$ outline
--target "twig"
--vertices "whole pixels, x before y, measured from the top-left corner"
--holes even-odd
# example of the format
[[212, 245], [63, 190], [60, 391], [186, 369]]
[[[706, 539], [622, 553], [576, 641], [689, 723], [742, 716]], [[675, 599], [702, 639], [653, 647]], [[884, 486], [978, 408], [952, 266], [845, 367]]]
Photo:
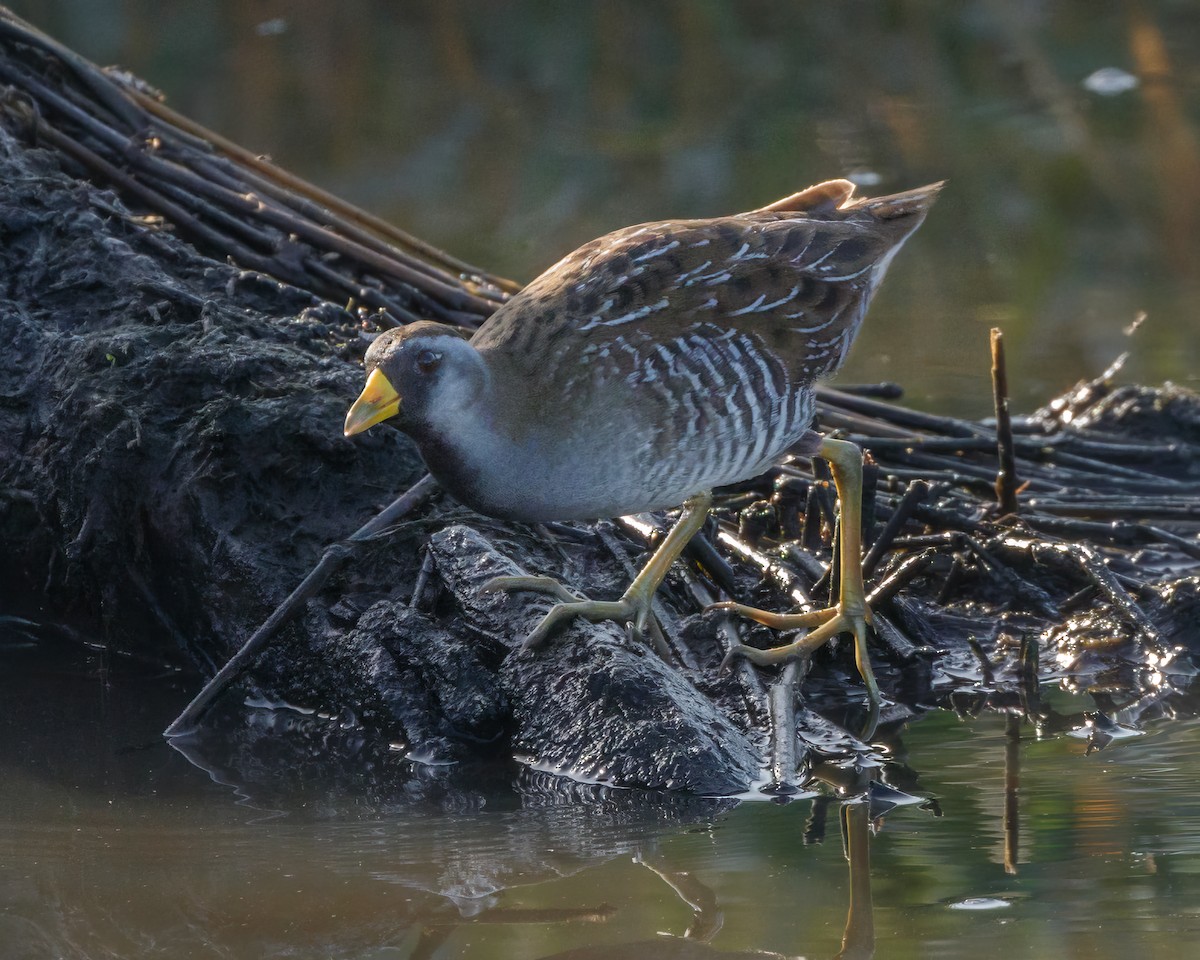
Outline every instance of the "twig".
[[970, 437], [982, 435], [983, 428], [972, 422], [955, 418], [938, 416], [887, 404], [864, 397], [854, 397], [829, 387], [817, 387], [816, 392], [819, 411], [823, 405], [867, 414], [889, 423], [930, 430], [943, 435]]
[[187, 735], [218, 696], [252, 667], [258, 656], [280, 627], [298, 613], [302, 606], [319, 591], [331, 575], [364, 543], [369, 541], [403, 517], [422, 506], [438, 489], [436, 482], [427, 473], [412, 487], [345, 540], [329, 545], [317, 564], [297, 587], [200, 691], [163, 733], [167, 738]]
[[863, 560], [863, 573], [865, 578], [871, 575], [882, 558], [890, 548], [895, 538], [911, 516], [916, 506], [928, 497], [930, 490], [928, 483], [922, 479], [911, 482], [897, 505]]
[[361, 224], [387, 238], [397, 246], [430, 260], [441, 263], [455, 273], [477, 278], [508, 293], [516, 292], [521, 286], [512, 281], [490, 274], [460, 260], [341, 199], [297, 177], [171, 109], [164, 104], [130, 87], [125, 87], [126, 93], [144, 109], [171, 126], [187, 132], [201, 141], [212, 145], [242, 165], [278, 183], [286, 192], [308, 196], [315, 202], [347, 219]]
[[[797, 767], [796, 749], [795, 687], [801, 671], [800, 664], [793, 660], [787, 664], [769, 690], [769, 703], [771, 724], [770, 763], [772, 783], [763, 791], [783, 795], [797, 792], [795, 781]], [[805, 672], [809, 661], [805, 659]]]
[[1007, 374], [1002, 333], [999, 328], [991, 328], [990, 338], [992, 365], [991, 369], [996, 423], [996, 437], [999, 466], [995, 482], [997, 500], [1002, 516], [1016, 513], [1018, 508], [1016, 494], [1018, 483], [1016, 473], [1014, 451], [1009, 409]]
[[1152, 644], [1156, 655], [1165, 656], [1168, 652], [1156, 628], [1093, 548], [1082, 544], [1057, 544], [1035, 543], [1032, 547], [1034, 558], [1040, 562], [1050, 562], [1057, 566], [1083, 573], [1108, 599], [1117, 615]]
[[937, 549], [931, 548], [907, 557], [881, 581], [868, 595], [868, 606], [875, 607], [887, 603], [906, 585], [929, 568], [939, 555]]

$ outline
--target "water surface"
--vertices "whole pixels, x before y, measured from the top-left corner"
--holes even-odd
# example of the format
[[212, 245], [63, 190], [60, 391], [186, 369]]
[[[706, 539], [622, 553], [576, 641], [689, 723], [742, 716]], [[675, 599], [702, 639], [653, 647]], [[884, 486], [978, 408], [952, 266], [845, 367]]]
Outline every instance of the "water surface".
[[[260, 790], [215, 781], [162, 741], [157, 732], [186, 698], [192, 682], [50, 637], [27, 643], [7, 635], [0, 663], [0, 958], [263, 957], [473, 958], [542, 957], [595, 944], [608, 945], [602, 956], [656, 957], [687, 934], [711, 951], [769, 950], [787, 956], [832, 956], [840, 950], [853, 898], [859, 927], [869, 917], [880, 957], [1186, 957], [1200, 932], [1200, 820], [1194, 790], [1200, 721], [1168, 721], [1089, 756], [1083, 741], [1067, 737], [1038, 740], [1030, 727], [993, 714], [965, 720], [941, 710], [890, 738], [908, 790], [926, 802], [896, 807], [867, 830], [867, 806], [854, 804], [858, 842], [869, 845], [870, 864], [852, 882], [843, 844], [840, 805], [828, 792], [788, 803], [666, 800], [630, 791], [593, 791], [580, 799], [545, 791], [498, 792], [464, 810], [443, 804], [372, 803], [347, 791], [264, 798]], [[1087, 699], [1060, 692], [1052, 695], [1065, 710]]]

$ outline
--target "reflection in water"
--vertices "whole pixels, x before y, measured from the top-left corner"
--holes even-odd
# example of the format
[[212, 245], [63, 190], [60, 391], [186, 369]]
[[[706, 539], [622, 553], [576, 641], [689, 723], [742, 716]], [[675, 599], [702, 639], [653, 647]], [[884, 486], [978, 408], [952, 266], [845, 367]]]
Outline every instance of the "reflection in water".
[[862, 803], [842, 805], [843, 832], [849, 868], [850, 905], [848, 909], [842, 949], [836, 956], [845, 960], [868, 960], [875, 954], [875, 935], [870, 881], [869, 808]]
[[1015, 715], [1010, 715], [1005, 718], [1005, 772], [1004, 795], [1004, 869], [1006, 874], [1015, 875], [1018, 869], [1020, 838], [1019, 803], [1020, 775], [1020, 733], [1022, 718]]
[[[830, 760], [815, 764], [818, 795], [790, 801], [741, 804], [608, 790], [514, 769], [507, 792], [482, 790], [483, 771], [394, 766], [364, 751], [336, 758], [333, 742], [299, 738], [295, 754], [246, 753], [208, 779], [157, 735], [190, 689], [152, 667], [124, 662], [31, 632], [0, 643], [0, 940], [2, 956], [173, 958], [193, 955], [400, 960], [411, 958], [758, 956], [869, 957], [873, 941], [890, 956], [905, 942], [921, 956], [1051, 956], [1068, 939], [1084, 960], [1115, 960], [1167, 951], [1190, 931], [1200, 893], [1200, 824], [1194, 816], [1194, 758], [1200, 751], [1200, 722], [1183, 718], [1196, 704], [1178, 696], [1153, 703], [1177, 719], [1089, 756], [1086, 742], [1049, 733], [1075, 728], [1101, 699], [1048, 688], [959, 699], [964, 713], [934, 712], [910, 727], [891, 725], [876, 742], [884, 760], [871, 766]], [[1123, 935], [1094, 936], [1098, 923]]]

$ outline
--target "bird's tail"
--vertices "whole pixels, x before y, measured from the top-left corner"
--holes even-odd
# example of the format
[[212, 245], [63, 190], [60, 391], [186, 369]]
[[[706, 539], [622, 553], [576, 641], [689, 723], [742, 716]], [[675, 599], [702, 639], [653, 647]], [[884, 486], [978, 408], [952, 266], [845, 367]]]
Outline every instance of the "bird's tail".
[[941, 181], [899, 193], [873, 198], [853, 198], [855, 184], [848, 180], [838, 179], [820, 183], [761, 208], [757, 212], [808, 214], [818, 216], [853, 210], [866, 212], [880, 220], [889, 220], [919, 214], [923, 216], [932, 204], [946, 181]]
[[934, 202], [946, 181], [940, 181], [920, 187], [894, 194], [878, 197], [849, 200], [840, 206], [840, 210], [856, 209], [866, 212], [881, 220], [887, 220], [907, 217], [916, 214], [923, 216]]

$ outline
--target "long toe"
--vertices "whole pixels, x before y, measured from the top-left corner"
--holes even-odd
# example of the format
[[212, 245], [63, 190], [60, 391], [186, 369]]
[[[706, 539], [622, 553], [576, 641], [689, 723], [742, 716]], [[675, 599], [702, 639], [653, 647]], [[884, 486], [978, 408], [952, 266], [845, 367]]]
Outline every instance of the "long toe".
[[723, 610], [754, 621], [776, 630], [785, 631], [814, 628], [840, 614], [837, 606], [802, 613], [780, 614], [730, 601], [724, 601], [708, 605], [705, 610]]
[[732, 659], [741, 656], [759, 665], [779, 664], [800, 656], [809, 655], [830, 640], [842, 633], [851, 634], [855, 639], [855, 653], [858, 667], [870, 689], [875, 682], [866, 653], [866, 641], [870, 612], [864, 607], [862, 612], [845, 612], [838, 606], [798, 615], [778, 615], [737, 604], [719, 604], [714, 606], [732, 611], [769, 626], [782, 630], [808, 628], [809, 632], [785, 645], [764, 649], [743, 645], [733, 646], [722, 662], [721, 669], [727, 668]]
[[503, 592], [533, 592], [546, 594], [564, 603], [587, 600], [587, 598], [572, 592], [556, 579], [544, 576], [498, 576], [490, 579], [479, 587], [480, 593]]

